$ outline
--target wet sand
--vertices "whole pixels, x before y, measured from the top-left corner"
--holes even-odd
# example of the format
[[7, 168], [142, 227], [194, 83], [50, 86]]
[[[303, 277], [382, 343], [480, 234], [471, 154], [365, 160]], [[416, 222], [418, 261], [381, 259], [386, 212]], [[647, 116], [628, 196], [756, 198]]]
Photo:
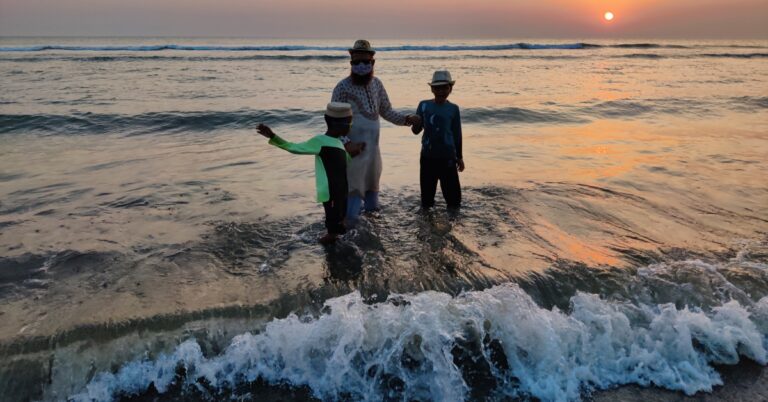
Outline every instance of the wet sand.
[[768, 401], [768, 368], [749, 361], [745, 361], [733, 366], [724, 366], [718, 367], [725, 385], [715, 387], [711, 393], [701, 392], [691, 396], [680, 393], [652, 387], [641, 387], [636, 385], [626, 386], [613, 390], [596, 392], [589, 400], [593, 402], [612, 402], [616, 401], [629, 402], [763, 402]]

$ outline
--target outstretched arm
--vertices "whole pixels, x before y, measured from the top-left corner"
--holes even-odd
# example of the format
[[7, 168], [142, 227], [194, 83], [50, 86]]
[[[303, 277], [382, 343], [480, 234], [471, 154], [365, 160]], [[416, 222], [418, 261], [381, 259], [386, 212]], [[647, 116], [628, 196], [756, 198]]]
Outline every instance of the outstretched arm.
[[257, 127], [257, 131], [262, 135], [270, 139], [268, 144], [274, 145], [291, 153], [295, 154], [318, 155], [321, 149], [321, 144], [320, 144], [312, 138], [304, 142], [298, 143], [294, 143], [284, 140], [273, 132], [270, 127], [261, 124]]
[[386, 120], [394, 124], [402, 126], [405, 125], [413, 125], [419, 121], [415, 115], [406, 115], [393, 109], [387, 93], [382, 83], [379, 94], [379, 111], [381, 116]]

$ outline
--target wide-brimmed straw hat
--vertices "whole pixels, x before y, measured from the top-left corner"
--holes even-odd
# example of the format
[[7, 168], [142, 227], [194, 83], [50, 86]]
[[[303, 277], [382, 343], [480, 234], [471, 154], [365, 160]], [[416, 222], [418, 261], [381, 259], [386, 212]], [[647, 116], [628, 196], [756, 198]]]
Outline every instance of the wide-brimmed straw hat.
[[335, 118], [340, 118], [351, 117], [353, 114], [351, 105], [349, 103], [337, 102], [329, 102], [326, 108], [325, 115]]
[[362, 52], [373, 54], [377, 53], [372, 47], [369, 41], [363, 39], [355, 40], [353, 47], [348, 49], [349, 53]]
[[428, 84], [431, 86], [448, 85], [452, 85], [456, 82], [452, 78], [450, 72], [446, 70], [438, 70], [433, 73], [432, 81]]

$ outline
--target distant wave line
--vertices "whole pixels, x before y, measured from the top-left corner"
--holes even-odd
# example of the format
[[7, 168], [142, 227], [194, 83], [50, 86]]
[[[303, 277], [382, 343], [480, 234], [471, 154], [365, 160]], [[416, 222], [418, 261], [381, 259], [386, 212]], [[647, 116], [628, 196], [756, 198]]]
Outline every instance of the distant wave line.
[[[152, 112], [133, 115], [111, 114], [77, 113], [66, 115], [40, 114], [0, 114], [0, 134], [22, 133], [38, 133], [54, 135], [67, 135], [117, 133], [132, 135], [159, 133], [201, 132], [224, 130], [253, 129], [260, 123], [279, 125], [293, 124], [323, 126], [321, 110], [290, 109], [284, 110], [254, 110], [245, 109], [233, 111], [170, 112]], [[463, 111], [463, 121], [470, 123], [521, 123], [525, 124], [546, 123], [554, 124], [587, 122], [585, 119], [553, 110], [534, 110], [512, 107], [505, 108], [468, 108]]]
[[258, 55], [236, 56], [179, 56], [157, 55], [127, 55], [105, 56], [79, 56], [75, 55], [57, 56], [42, 55], [44, 56], [20, 57], [0, 57], [0, 61], [21, 62], [34, 62], [56, 60], [87, 62], [139, 61], [238, 61], [261, 60], [295, 60], [299, 61], [306, 60], [328, 61], [339, 60], [346, 60], [350, 56], [344, 55]]
[[[281, 54], [275, 55], [219, 56], [184, 56], [150, 55], [83, 56], [56, 56], [0, 57], [0, 61], [21, 63], [28, 62], [32, 63], [44, 61], [106, 62], [178, 61], [191, 62], [230, 61], [304, 61], [308, 60], [329, 62], [348, 59], [347, 55], [302, 55]], [[497, 60], [501, 59], [564, 60], [600, 58], [675, 59], [720, 58], [753, 59], [768, 58], [768, 53], [698, 53], [676, 54], [640, 53], [630, 53], [630, 54], [586, 56], [571, 54], [521, 54], [511, 55], [507, 54], [465, 55], [458, 56], [462, 59], [466, 60], [477, 59], [488, 59]], [[400, 59], [405, 60], [433, 60], [456, 59], [456, 56], [417, 57], [402, 57], [390, 58], [390, 60]]]
[[[173, 50], [180, 51], [342, 51], [349, 49], [344, 46], [272, 45], [237, 45], [233, 46], [219, 45], [183, 45], [171, 44], [149, 45], [96, 45], [92, 46], [72, 45], [52, 45], [45, 45], [10, 47], [0, 47], [0, 52], [28, 52], [51, 51], [133, 51], [137, 52]], [[669, 48], [682, 49], [690, 47], [674, 44], [640, 43], [626, 43], [605, 45], [579, 42], [577, 43], [541, 44], [520, 42], [507, 44], [489, 45], [409, 45], [376, 47], [377, 51], [490, 51], [513, 50], [545, 50], [550, 49], [573, 50], [597, 48], [637, 48], [641, 49], [658, 48]]]
[[[271, 110], [242, 109], [231, 111], [170, 112], [152, 112], [133, 115], [81, 113], [66, 115], [36, 114], [0, 114], [0, 134], [19, 133], [39, 133], [55, 135], [116, 133], [132, 135], [159, 133], [207, 132], [211, 131], [256, 129], [257, 124], [323, 126], [322, 111], [301, 109]], [[722, 99], [715, 102], [709, 100], [676, 98], [646, 99], [626, 99], [600, 102], [589, 105], [550, 105], [541, 109], [533, 109], [514, 107], [487, 108], [483, 107], [467, 108], [462, 110], [463, 122], [475, 124], [575, 124], [586, 123], [594, 119], [632, 119], [640, 116], [660, 114], [711, 116], [716, 115], [718, 110], [723, 109], [739, 112], [753, 112], [768, 109], [768, 97], [757, 97], [743, 96]]]

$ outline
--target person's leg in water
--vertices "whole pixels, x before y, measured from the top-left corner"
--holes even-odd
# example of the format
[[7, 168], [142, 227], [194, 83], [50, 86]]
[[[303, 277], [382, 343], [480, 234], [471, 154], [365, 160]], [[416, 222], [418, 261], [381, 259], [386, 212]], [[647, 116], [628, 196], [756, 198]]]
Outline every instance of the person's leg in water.
[[441, 163], [440, 175], [439, 180], [442, 193], [447, 205], [447, 209], [459, 209], [461, 202], [461, 190], [458, 172], [455, 160], [448, 160]]
[[432, 159], [422, 157], [420, 160], [420, 178], [421, 200], [421, 204], [423, 209], [431, 208], [434, 204], [434, 199], [437, 187], [438, 176]]
[[347, 197], [346, 214], [346, 219], [345, 219], [347, 227], [350, 228], [354, 227], [357, 223], [361, 212], [363, 199], [360, 195], [355, 194], [351, 194]]
[[323, 204], [325, 215], [325, 225], [327, 229], [327, 234], [319, 239], [320, 243], [327, 245], [334, 243], [339, 235], [345, 234], [346, 230], [343, 223], [346, 211], [346, 197], [340, 197], [337, 199], [332, 199], [324, 203]]
[[378, 199], [379, 191], [366, 191], [365, 194], [364, 206], [365, 212], [374, 212], [379, 210], [379, 203]]

